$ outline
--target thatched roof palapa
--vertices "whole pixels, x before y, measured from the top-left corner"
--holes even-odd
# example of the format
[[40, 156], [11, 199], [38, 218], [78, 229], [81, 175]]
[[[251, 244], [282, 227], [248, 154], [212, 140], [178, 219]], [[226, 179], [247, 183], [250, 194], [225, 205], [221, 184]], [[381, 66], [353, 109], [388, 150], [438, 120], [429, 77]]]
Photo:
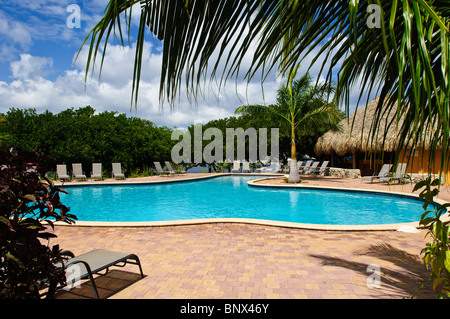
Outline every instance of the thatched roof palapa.
[[[379, 98], [376, 98], [365, 106], [357, 109], [354, 113], [340, 122], [340, 129], [335, 131], [329, 131], [319, 138], [315, 146], [315, 152], [317, 156], [324, 155], [330, 155], [334, 153], [341, 156], [355, 152], [378, 151], [383, 150], [387, 152], [393, 151], [396, 149], [398, 134], [397, 128], [401, 127], [402, 119], [397, 123], [395, 118], [396, 114], [394, 111], [389, 114], [383, 114], [378, 122], [378, 132], [372, 141], [373, 132], [372, 123]], [[386, 128], [390, 128], [385, 133]]]

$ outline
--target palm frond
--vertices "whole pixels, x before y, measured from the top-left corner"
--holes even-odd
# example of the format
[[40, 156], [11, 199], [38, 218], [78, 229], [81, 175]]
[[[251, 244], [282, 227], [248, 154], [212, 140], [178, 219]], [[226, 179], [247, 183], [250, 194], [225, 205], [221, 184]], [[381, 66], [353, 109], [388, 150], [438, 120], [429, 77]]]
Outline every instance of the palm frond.
[[[318, 1], [268, 0], [227, 1], [195, 0], [154, 0], [150, 1], [110, 0], [101, 20], [86, 38], [85, 43], [90, 39], [87, 69], [94, 64], [96, 55], [104, 40], [102, 63], [110, 35], [117, 31], [123, 36], [119, 16], [140, 2], [141, 11], [135, 67], [133, 77], [133, 93], [137, 102], [145, 26], [163, 42], [163, 59], [159, 98], [172, 100], [179, 92], [184, 78], [187, 92], [195, 97], [202, 79], [220, 77], [221, 84], [243, 72], [249, 82], [259, 70], [263, 81], [274, 68], [286, 76], [310, 54], [314, 54], [311, 65], [319, 63], [321, 73], [329, 83], [335, 75], [334, 70], [338, 68], [335, 99], [349, 111], [352, 89], [357, 84], [360, 88], [358, 106], [364, 95], [370, 96], [375, 93], [380, 96], [377, 114], [370, 126], [374, 136], [385, 132], [377, 132], [377, 122], [383, 112], [396, 112], [396, 120], [389, 124], [393, 127], [397, 126], [401, 117], [406, 119], [399, 132], [402, 142], [398, 145], [399, 149], [411, 143], [420, 148], [420, 130], [434, 128], [430, 138], [433, 150], [442, 149], [441, 172], [448, 163], [450, 124], [449, 109], [450, 77], [449, 46], [450, 12], [448, 1], [402, 0], [357, 1], [353, 0]], [[377, 4], [380, 10], [380, 28], [369, 28], [367, 22], [371, 14], [368, 10], [369, 4]], [[241, 71], [241, 66], [246, 56], [253, 48], [256, 43], [250, 68]]]

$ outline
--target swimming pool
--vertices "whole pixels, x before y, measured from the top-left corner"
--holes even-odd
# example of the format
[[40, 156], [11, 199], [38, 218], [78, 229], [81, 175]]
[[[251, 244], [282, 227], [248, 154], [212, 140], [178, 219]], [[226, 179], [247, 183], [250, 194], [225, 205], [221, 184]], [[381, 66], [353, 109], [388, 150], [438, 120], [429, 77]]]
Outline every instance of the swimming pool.
[[248, 181], [260, 178], [253, 176], [222, 176], [200, 180], [161, 184], [109, 185], [66, 187], [69, 194], [61, 194], [61, 200], [80, 221], [131, 222], [166, 221], [217, 218], [241, 218], [324, 225], [370, 225], [408, 223], [417, 221], [423, 211], [422, 202], [417, 199], [406, 196], [394, 196], [378, 193], [300, 188], [268, 188], [252, 187], [247, 184]]

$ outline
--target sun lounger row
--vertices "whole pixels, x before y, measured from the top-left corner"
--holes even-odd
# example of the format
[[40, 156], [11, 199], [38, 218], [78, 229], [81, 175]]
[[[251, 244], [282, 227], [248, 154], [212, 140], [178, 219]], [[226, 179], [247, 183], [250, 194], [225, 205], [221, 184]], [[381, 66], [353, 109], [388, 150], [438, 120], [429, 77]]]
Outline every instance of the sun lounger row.
[[321, 166], [319, 167], [320, 162], [316, 161], [308, 160], [305, 164], [304, 166], [302, 161], [297, 163], [299, 174], [320, 175], [324, 173], [329, 163], [329, 161], [323, 161]]
[[244, 161], [242, 164], [242, 171], [241, 168], [241, 162], [238, 160], [234, 160], [236, 161], [233, 161], [232, 173], [237, 172], [242, 172], [242, 173], [246, 171], [247, 172], [251, 172], [250, 167], [250, 163]]
[[162, 167], [160, 162], [154, 162], [155, 167], [159, 175], [164, 176], [162, 175], [170, 176], [177, 175], [186, 174], [186, 171], [179, 169], [175, 170], [173, 169], [171, 163], [168, 161], [164, 161], [166, 169], [164, 170]]
[[[264, 166], [256, 169], [256, 172], [261, 173], [279, 173], [282, 171], [282, 167], [281, 163], [277, 162], [273, 162], [268, 166]], [[242, 161], [236, 160], [234, 161], [233, 162], [233, 166], [231, 170], [232, 173], [236, 172], [240, 172], [242, 173], [247, 172], [251, 173], [250, 163], [246, 161], [240, 162]]]
[[406, 171], [407, 167], [407, 163], [399, 163], [394, 173], [391, 172], [392, 164], [384, 164], [377, 175], [367, 176], [362, 176], [361, 182], [368, 179], [372, 183], [376, 179], [380, 182], [386, 182], [390, 183], [398, 181], [400, 183], [404, 182], [409, 179], [412, 184], [412, 179], [410, 175]]
[[[56, 178], [62, 181], [66, 180], [70, 181], [72, 178], [76, 180], [87, 180], [87, 177], [85, 173], [82, 168], [82, 163], [73, 163], [72, 166], [72, 173], [70, 176], [67, 170], [67, 166], [64, 164], [58, 164], [56, 168]], [[102, 163], [92, 163], [92, 169], [90, 177], [92, 179], [103, 179], [102, 168]], [[112, 178], [119, 179], [124, 179], [125, 177], [122, 171], [121, 167], [121, 163], [112, 163]]]

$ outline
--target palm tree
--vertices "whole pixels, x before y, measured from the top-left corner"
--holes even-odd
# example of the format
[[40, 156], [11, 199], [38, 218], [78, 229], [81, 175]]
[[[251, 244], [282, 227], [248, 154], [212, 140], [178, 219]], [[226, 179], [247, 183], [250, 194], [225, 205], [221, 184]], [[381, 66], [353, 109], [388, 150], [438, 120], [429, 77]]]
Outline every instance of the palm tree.
[[[241, 72], [240, 68], [245, 56], [256, 46], [250, 69], [244, 70], [247, 80], [252, 79], [258, 70], [262, 70], [262, 78], [274, 69], [285, 75], [303, 60], [309, 53], [314, 54], [313, 62], [321, 63], [321, 70], [328, 80], [332, 79], [335, 68], [339, 68], [335, 97], [337, 102], [345, 104], [348, 114], [351, 87], [358, 83], [360, 88], [360, 100], [364, 94], [377, 93], [380, 97], [376, 113], [370, 126], [372, 137], [386, 132], [376, 132], [383, 112], [397, 113], [397, 120], [390, 124], [392, 128], [398, 125], [400, 117], [406, 118], [399, 130], [399, 151], [407, 144], [414, 146], [409, 154], [414, 154], [414, 148], [426, 142], [431, 145], [431, 153], [433, 157], [438, 146], [442, 148], [441, 171], [446, 167], [449, 158], [450, 144], [448, 140], [450, 133], [450, 44], [449, 40], [450, 24], [450, 7], [447, 0], [378, 0], [374, 1], [346, 0], [325, 1], [263, 0], [244, 1], [180, 0], [110, 0], [102, 18], [86, 38], [85, 42], [90, 42], [87, 70], [92, 66], [96, 56], [104, 42], [103, 57], [110, 35], [118, 32], [123, 44], [121, 14], [125, 13], [126, 26], [130, 30], [132, 6], [140, 6], [141, 15], [136, 44], [135, 70], [133, 75], [132, 104], [137, 102], [143, 47], [147, 29], [162, 41], [163, 51], [160, 97], [172, 101], [179, 92], [184, 76], [188, 92], [195, 95], [202, 79], [209, 73], [212, 79], [216, 76], [221, 60], [226, 62], [221, 74], [222, 83]], [[434, 127], [433, 134], [427, 135], [421, 133]], [[368, 23], [372, 19], [379, 20], [375, 27]]]
[[244, 105], [235, 110], [235, 114], [244, 114], [258, 116], [268, 112], [276, 114], [281, 119], [288, 124], [291, 137], [291, 156], [288, 182], [296, 183], [300, 181], [297, 164], [297, 158], [296, 139], [304, 134], [308, 133], [321, 125], [325, 123], [335, 126], [342, 119], [341, 114], [335, 105], [326, 101], [326, 97], [333, 93], [334, 87], [328, 83], [322, 84], [312, 85], [312, 78], [308, 73], [295, 80], [296, 73], [298, 68], [294, 68], [289, 74], [286, 84], [282, 85], [278, 91], [277, 98], [277, 104], [268, 106], [256, 105]]

